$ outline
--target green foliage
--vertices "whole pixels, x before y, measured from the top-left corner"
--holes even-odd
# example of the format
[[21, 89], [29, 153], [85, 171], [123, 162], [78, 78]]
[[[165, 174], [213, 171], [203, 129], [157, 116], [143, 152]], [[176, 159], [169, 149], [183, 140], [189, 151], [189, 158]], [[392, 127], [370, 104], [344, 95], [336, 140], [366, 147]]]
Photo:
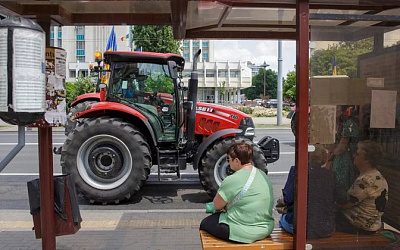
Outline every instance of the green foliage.
[[269, 98], [276, 98], [277, 94], [277, 72], [274, 71], [270, 69], [266, 70], [264, 69], [260, 69], [258, 74], [253, 77], [252, 80], [252, 87], [244, 89], [243, 92], [249, 100], [255, 99], [263, 97], [264, 91], [264, 75], [265, 73], [266, 96], [269, 96]]
[[78, 96], [86, 93], [90, 93], [95, 92], [96, 88], [95, 84], [92, 81], [91, 77], [78, 77], [75, 82], [66, 82], [66, 97], [67, 105], [69, 106]]
[[247, 114], [252, 114], [253, 110], [251, 107], [247, 106], [239, 106], [235, 108], [238, 109], [238, 110]]
[[290, 101], [295, 102], [296, 100], [296, 73], [295, 71], [291, 71], [287, 73], [286, 79], [284, 79], [283, 86], [283, 98]]
[[144, 91], [149, 92], [174, 93], [174, 88], [172, 79], [165, 75], [159, 74], [157, 75], [150, 75], [145, 81], [145, 87]]
[[316, 50], [313, 54], [310, 59], [311, 76], [324, 75], [332, 75], [333, 69], [333, 58], [336, 57], [337, 73], [339, 75], [346, 75], [350, 77], [356, 77], [357, 75], [358, 56], [367, 53], [371, 52], [373, 48], [373, 39], [366, 39], [358, 41], [352, 42], [354, 41], [340, 42], [330, 46], [326, 49]]
[[133, 31], [133, 39], [136, 48], [140, 49], [140, 47], [143, 51], [147, 51], [163, 53], [174, 53], [179, 54], [180, 50], [180, 40], [175, 40], [173, 36], [173, 32], [171, 26], [161, 26], [147, 25], [143, 26], [138, 24], [138, 26], [134, 26]]

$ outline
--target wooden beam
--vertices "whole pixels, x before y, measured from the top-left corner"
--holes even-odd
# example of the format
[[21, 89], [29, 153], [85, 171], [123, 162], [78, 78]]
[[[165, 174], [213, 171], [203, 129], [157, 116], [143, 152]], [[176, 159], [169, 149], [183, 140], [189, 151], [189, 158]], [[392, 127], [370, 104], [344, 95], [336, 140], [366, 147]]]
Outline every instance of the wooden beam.
[[84, 13], [80, 14], [72, 14], [72, 19], [71, 23], [78, 25], [119, 25], [123, 23], [130, 25], [130, 24], [137, 25], [171, 25], [171, 15], [168, 13], [114, 13], [110, 14], [92, 13]]
[[187, 30], [185, 38], [190, 39], [202, 38], [203, 39], [265, 39], [263, 40], [269, 39], [296, 40], [296, 32], [276, 32], [254, 31], [195, 31]]
[[174, 37], [177, 39], [182, 39], [185, 37], [186, 31], [187, 11], [188, 4], [188, 0], [171, 0], [171, 16], [173, 31]]
[[21, 4], [5, 1], [1, 1], [0, 4], [0, 13], [1, 13], [7, 16], [12, 16], [21, 15], [22, 9], [20, 5]]
[[222, 26], [232, 9], [232, 7], [230, 6], [225, 6], [223, 11], [219, 19], [218, 23], [217, 27], [218, 25], [218, 28], [222, 27]]

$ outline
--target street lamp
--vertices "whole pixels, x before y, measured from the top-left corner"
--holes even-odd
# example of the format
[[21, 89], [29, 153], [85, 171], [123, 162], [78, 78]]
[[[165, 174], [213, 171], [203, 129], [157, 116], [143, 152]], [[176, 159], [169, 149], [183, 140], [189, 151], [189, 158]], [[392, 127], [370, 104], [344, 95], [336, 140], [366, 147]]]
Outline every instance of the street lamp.
[[263, 77], [263, 99], [265, 99], [266, 95], [266, 67], [271, 66], [268, 64], [266, 64], [265, 60], [263, 64], [258, 67], [260, 67], [264, 68], [265, 72], [264, 70]]

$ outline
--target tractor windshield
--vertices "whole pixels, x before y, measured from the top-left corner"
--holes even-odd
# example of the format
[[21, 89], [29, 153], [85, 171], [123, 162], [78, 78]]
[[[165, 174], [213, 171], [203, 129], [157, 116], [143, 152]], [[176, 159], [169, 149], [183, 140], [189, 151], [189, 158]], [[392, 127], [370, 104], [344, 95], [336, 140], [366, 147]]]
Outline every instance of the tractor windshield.
[[[170, 75], [168, 65], [149, 63], [121, 62], [114, 63], [110, 81], [109, 96], [120, 101], [129, 103], [142, 111], [149, 119], [161, 139], [171, 140], [175, 138], [175, 113], [176, 111], [174, 99], [174, 81]], [[168, 130], [168, 135], [164, 134]]]

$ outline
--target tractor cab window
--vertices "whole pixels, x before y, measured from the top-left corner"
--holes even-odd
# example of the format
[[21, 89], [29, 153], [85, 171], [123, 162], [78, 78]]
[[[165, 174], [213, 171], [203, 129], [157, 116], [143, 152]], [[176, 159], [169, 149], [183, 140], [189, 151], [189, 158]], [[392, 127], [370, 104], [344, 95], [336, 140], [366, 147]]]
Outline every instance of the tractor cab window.
[[175, 133], [176, 123], [175, 125], [176, 114], [174, 92], [174, 82], [170, 75], [168, 65], [148, 63], [118, 62], [114, 64], [114, 68], [112, 72], [110, 90], [110, 96], [122, 102], [128, 103], [141, 111], [160, 132], [158, 133], [161, 139], [165, 137], [165, 131], [170, 131], [170, 139], [175, 138]]

